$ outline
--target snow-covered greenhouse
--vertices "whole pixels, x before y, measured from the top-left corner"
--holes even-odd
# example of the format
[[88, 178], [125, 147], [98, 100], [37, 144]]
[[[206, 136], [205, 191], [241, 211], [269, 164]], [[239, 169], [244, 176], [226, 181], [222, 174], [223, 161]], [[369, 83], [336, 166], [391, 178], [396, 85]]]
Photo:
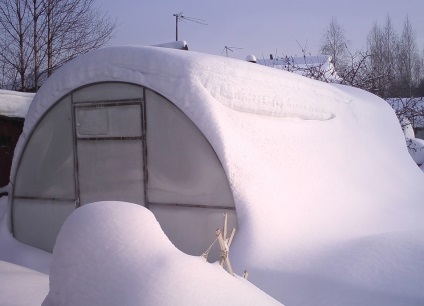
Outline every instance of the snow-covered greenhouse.
[[[202, 254], [214, 239], [216, 229], [222, 222], [223, 211], [228, 214], [231, 227], [237, 224], [233, 197], [226, 174], [217, 155], [207, 139], [189, 117], [172, 102], [173, 96], [159, 90], [153, 84], [166, 81], [159, 77], [155, 82], [144, 78], [142, 73], [115, 75], [117, 71], [111, 70], [110, 58], [116, 59], [118, 68], [123, 64], [129, 66], [141, 61], [149, 65], [149, 49], [136, 52], [124, 48], [119, 50], [104, 50], [75, 61], [52, 77], [36, 96], [27, 119], [26, 133], [15, 161], [11, 184], [12, 218], [12, 232], [17, 239], [25, 243], [51, 252], [60, 228], [67, 217], [75, 208], [88, 203], [106, 200], [126, 201], [146, 206], [153, 212], [171, 241], [182, 250], [190, 254]], [[137, 59], [131, 58], [130, 54], [136, 54]], [[193, 98], [187, 92], [187, 99]], [[159, 66], [169, 69], [166, 64]]]
[[[194, 291], [204, 300], [203, 293], [228, 297], [224, 290], [210, 290], [212, 283], [226, 284], [186, 263], [195, 261], [215, 269], [192, 255], [201, 255], [216, 239], [215, 230], [223, 225], [222, 213], [228, 212], [230, 221], [228, 228], [237, 227], [229, 256], [235, 273], [249, 272], [249, 281], [285, 305], [325, 305], [421, 305], [424, 299], [422, 270], [424, 175], [408, 153], [403, 132], [392, 108], [381, 98], [357, 88], [321, 82], [285, 71], [226, 57], [159, 47], [134, 47], [104, 48], [78, 57], [57, 70], [43, 85], [33, 99], [14, 153], [7, 199], [0, 198], [0, 229], [6, 229], [1, 221], [7, 220], [8, 229], [16, 239], [37, 249], [18, 243], [0, 231], [0, 259], [31, 267], [35, 253], [42, 258], [40, 271], [51, 271], [49, 296], [53, 305], [55, 292], [70, 292], [70, 296], [90, 299], [130, 296], [144, 297], [154, 295], [161, 303], [177, 300], [175, 304], [203, 304], [192, 297]], [[87, 285], [87, 274], [101, 291], [94, 295], [95, 288]], [[215, 245], [209, 259], [216, 260], [220, 248]], [[67, 294], [58, 294], [63, 301], [70, 301]], [[192, 282], [187, 281], [186, 274], [192, 274]], [[175, 251], [169, 240], [181, 251]]]

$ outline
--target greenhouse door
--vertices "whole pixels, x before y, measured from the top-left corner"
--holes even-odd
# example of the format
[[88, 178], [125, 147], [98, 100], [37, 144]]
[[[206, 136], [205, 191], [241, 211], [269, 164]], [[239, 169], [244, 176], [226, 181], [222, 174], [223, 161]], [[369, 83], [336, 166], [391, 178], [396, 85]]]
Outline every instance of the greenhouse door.
[[103, 200], [114, 201], [125, 201], [144, 205], [144, 187], [142, 121], [142, 99], [131, 101], [109, 101], [102, 103], [87, 103], [74, 105], [77, 159], [77, 182], [80, 205]]

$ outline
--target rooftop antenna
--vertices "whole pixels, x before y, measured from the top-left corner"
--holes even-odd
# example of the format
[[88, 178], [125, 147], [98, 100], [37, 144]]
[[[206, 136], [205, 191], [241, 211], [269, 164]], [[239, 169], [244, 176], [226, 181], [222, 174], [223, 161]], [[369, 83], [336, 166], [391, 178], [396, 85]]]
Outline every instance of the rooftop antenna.
[[225, 50], [226, 56], [227, 58], [228, 56], [228, 51], [233, 52], [235, 51], [232, 49], [244, 49], [242, 48], [236, 47], [232, 47], [224, 46], [224, 48], [222, 52], [220, 53], [223, 54]]
[[202, 25], [206, 25], [208, 24], [204, 22], [206, 21], [201, 19], [195, 18], [194, 18], [186, 16], [183, 15], [183, 12], [181, 12], [177, 14], [173, 14], [176, 20], [176, 41], [178, 41], [178, 23], [185, 20], [197, 23]]

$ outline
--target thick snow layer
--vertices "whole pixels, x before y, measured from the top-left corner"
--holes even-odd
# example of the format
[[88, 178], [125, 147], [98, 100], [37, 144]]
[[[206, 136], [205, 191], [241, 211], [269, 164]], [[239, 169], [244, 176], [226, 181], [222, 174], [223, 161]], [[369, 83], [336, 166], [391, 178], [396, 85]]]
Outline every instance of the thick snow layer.
[[[361, 238], [349, 240], [336, 244], [323, 246], [319, 249], [310, 250], [309, 254], [295, 252], [290, 256], [285, 256], [280, 259], [281, 268], [276, 271], [272, 269], [262, 269], [257, 273], [253, 271], [252, 282], [268, 291], [273, 293], [274, 297], [288, 305], [310, 305], [345, 306], [364, 305], [377, 306], [424, 305], [423, 281], [424, 269], [422, 263], [424, 255], [424, 230], [419, 231], [397, 232], [366, 236]], [[292, 266], [282, 263], [288, 261]]]
[[25, 268], [21, 266], [2, 261], [0, 261], [0, 305], [17, 306], [40, 306], [48, 292], [48, 275], [44, 274]]
[[179, 49], [181, 50], [188, 49], [188, 47], [187, 42], [183, 40], [184, 41], [177, 41], [160, 44], [154, 45], [155, 47], [159, 47], [175, 49]]
[[[232, 188], [237, 211], [239, 228], [229, 255], [238, 274], [247, 269], [253, 283], [286, 305], [350, 305], [355, 301], [362, 305], [424, 305], [424, 277], [422, 272], [424, 216], [424, 176], [408, 153], [401, 127], [391, 107], [378, 97], [360, 90], [339, 85], [331, 85], [308, 79], [295, 74], [238, 60], [170, 49], [147, 47], [103, 48], [78, 58], [55, 73], [38, 92], [30, 108], [13, 162], [12, 177], [27, 137], [48, 108], [73, 89], [95, 82], [120, 81], [141, 84], [158, 92], [173, 102], [192, 119], [209, 140], [224, 167]], [[67, 260], [66, 251], [81, 253], [70, 244], [54, 256]], [[167, 285], [161, 275], [170, 271], [157, 270], [158, 291]], [[60, 279], [51, 292], [71, 290]], [[52, 275], [53, 281], [64, 267], [57, 264]], [[104, 276], [98, 268], [96, 279], [103, 280]], [[94, 272], [89, 270], [86, 275], [94, 279]], [[172, 283], [168, 288], [179, 285]]]
[[145, 208], [134, 204], [118, 202], [97, 202], [78, 209], [69, 217], [63, 226], [54, 249], [50, 280], [50, 291], [42, 306], [65, 305], [91, 306], [95, 305], [110, 306], [121, 305], [236, 305], [282, 305], [240, 277], [234, 277], [229, 274], [218, 264], [210, 264], [200, 257], [186, 255], [174, 247], [163, 232], [152, 213]]
[[25, 118], [28, 111], [30, 105], [35, 94], [33, 93], [25, 93], [6, 90], [0, 89], [0, 115], [11, 117]]

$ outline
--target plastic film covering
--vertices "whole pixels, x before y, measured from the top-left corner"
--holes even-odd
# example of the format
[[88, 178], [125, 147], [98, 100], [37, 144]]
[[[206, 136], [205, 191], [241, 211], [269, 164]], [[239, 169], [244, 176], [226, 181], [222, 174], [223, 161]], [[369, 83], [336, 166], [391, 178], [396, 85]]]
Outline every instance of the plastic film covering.
[[[140, 87], [121, 83], [103, 83], [84, 88], [74, 94], [74, 98], [82, 93], [83, 98], [91, 98], [99, 101], [94, 103], [75, 104], [75, 112], [77, 143], [78, 176], [80, 200], [81, 204], [104, 200], [116, 200], [144, 204], [144, 184], [142, 126], [142, 115], [141, 102], [143, 93]], [[100, 101], [98, 97], [103, 97], [104, 92], [109, 92], [110, 87], [115, 91], [107, 98], [133, 98], [133, 100], [124, 99], [108, 105], [105, 101]], [[97, 97], [91, 94], [93, 90], [97, 90]], [[123, 96], [126, 91], [129, 96]]]
[[234, 207], [231, 190], [225, 173], [221, 164], [212, 147], [194, 123], [181, 111], [166, 99], [150, 90], [146, 90], [146, 110], [147, 158], [148, 180], [147, 193], [148, 201], [154, 203], [172, 203], [214, 206]]
[[79, 140], [77, 145], [79, 169], [78, 174], [80, 193], [80, 203], [83, 204], [105, 200], [116, 200], [144, 204], [144, 190], [143, 157], [142, 144], [141, 140], [114, 140], [86, 141]]
[[75, 199], [74, 161], [73, 148], [72, 123], [71, 108], [70, 97], [67, 97], [53, 107], [42, 120], [33, 133], [27, 145], [17, 172], [15, 183], [14, 195], [18, 197], [41, 197], [48, 198]]
[[141, 127], [142, 129], [141, 114], [141, 104], [136, 105], [131, 105], [109, 106], [105, 105], [99, 106], [91, 105], [93, 106], [75, 107], [76, 129], [78, 138], [86, 138], [95, 137], [99, 138], [104, 137], [142, 137]]
[[[99, 201], [124, 201], [145, 205], [146, 200], [170, 240], [183, 251], [193, 255], [201, 255], [215, 239], [215, 230], [223, 224], [223, 211], [229, 214], [229, 228], [235, 227], [237, 223], [232, 194], [225, 172], [215, 152], [207, 140], [197, 127], [187, 116], [168, 100], [152, 91], [139, 86], [122, 83], [102, 83], [85, 87], [74, 92], [49, 110], [34, 131], [26, 147], [20, 163], [14, 184], [14, 195], [12, 212], [14, 236], [22, 242], [51, 252], [58, 233], [65, 219], [73, 210], [78, 200], [81, 205]], [[210, 253], [209, 260], [218, 260], [220, 249], [217, 245]]]
[[101, 83], [92, 85], [82, 88], [77, 91], [73, 93], [73, 102], [75, 103], [99, 101], [111, 101], [118, 100], [135, 99], [139, 98], [143, 96], [143, 88], [140, 86], [124, 83], [112, 82], [110, 83]]
[[24, 243], [44, 250], [48, 252], [52, 252], [58, 234], [65, 220], [75, 208], [75, 204], [74, 201], [56, 201], [41, 199], [18, 199], [14, 198], [13, 209], [14, 227], [13, 229], [15, 238]]

